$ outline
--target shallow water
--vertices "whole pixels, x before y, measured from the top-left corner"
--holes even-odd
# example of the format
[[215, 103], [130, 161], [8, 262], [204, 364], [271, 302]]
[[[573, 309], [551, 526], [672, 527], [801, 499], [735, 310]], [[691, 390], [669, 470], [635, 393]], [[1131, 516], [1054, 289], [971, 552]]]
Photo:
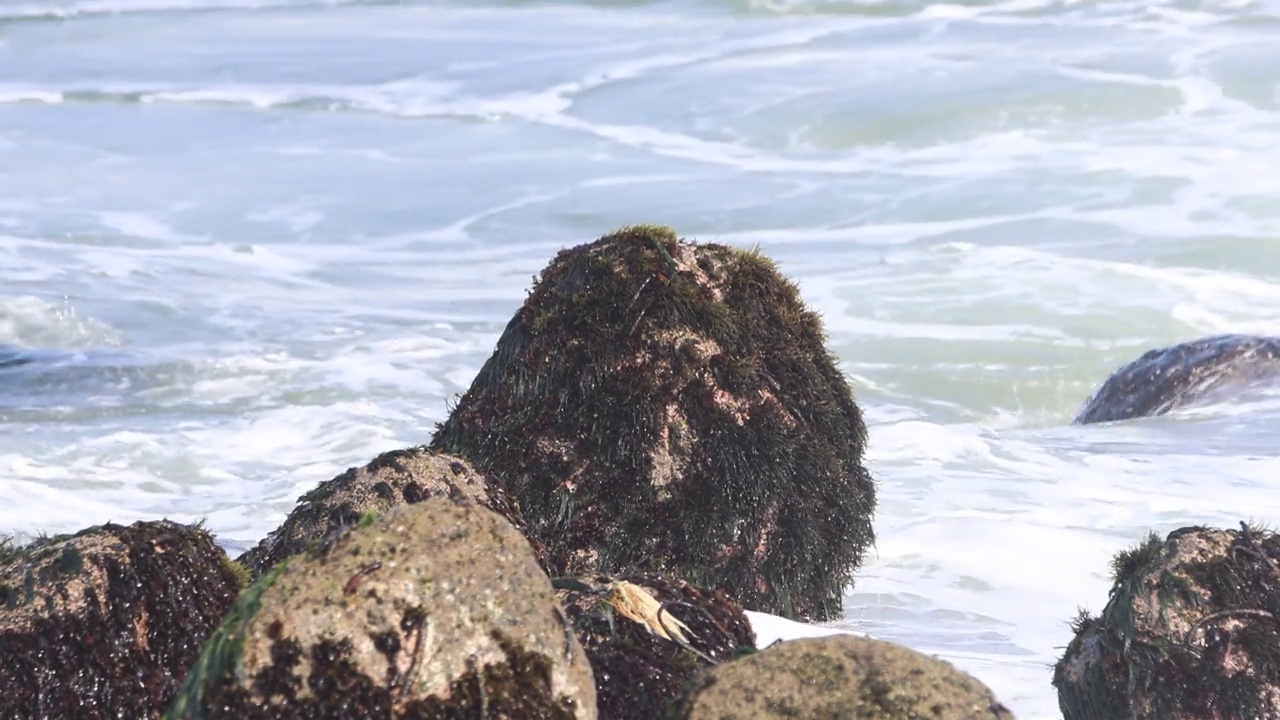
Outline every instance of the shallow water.
[[1023, 719], [1059, 716], [1049, 679], [1077, 606], [1103, 607], [1109, 555], [1152, 531], [1280, 517], [1273, 438], [1280, 427], [1280, 400], [1269, 395], [1112, 426], [1069, 427], [1070, 417], [1106, 374], [1148, 348], [1218, 332], [1280, 333], [1274, 309], [1280, 298], [1280, 43], [1280, 5], [1272, 1], [751, 2], [406, 3], [291, 0], [0, 0], [0, 343], [47, 353], [42, 362], [0, 369], [0, 533], [62, 532], [109, 520], [204, 518], [234, 552], [270, 531], [306, 489], [387, 449], [424, 442], [483, 362], [534, 276], [555, 251], [632, 222], [668, 223], [689, 238], [759, 247], [775, 258], [819, 311], [871, 424], [870, 464], [879, 482], [878, 544], [846, 598], [846, 626], [944, 656], [986, 681]]

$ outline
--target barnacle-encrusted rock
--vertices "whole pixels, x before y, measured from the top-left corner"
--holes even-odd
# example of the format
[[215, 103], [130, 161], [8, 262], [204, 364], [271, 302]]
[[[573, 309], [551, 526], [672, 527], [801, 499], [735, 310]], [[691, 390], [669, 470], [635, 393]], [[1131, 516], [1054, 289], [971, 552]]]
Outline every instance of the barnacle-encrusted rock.
[[1189, 404], [1222, 396], [1224, 392], [1241, 389], [1254, 384], [1280, 380], [1280, 338], [1240, 335], [1228, 335], [1205, 338], [1147, 352], [1112, 375], [1085, 404], [1074, 420], [1077, 425], [1159, 415]]
[[1239, 720], [1280, 717], [1280, 560], [1280, 536], [1242, 524], [1241, 531], [1194, 527], [1174, 531], [1163, 541], [1153, 534], [1141, 545], [1117, 555], [1113, 563], [1114, 583], [1108, 603], [1098, 618], [1082, 612], [1073, 625], [1076, 635], [1055, 667], [1054, 681], [1065, 720], [1124, 718], [1135, 720]]
[[362, 468], [352, 468], [303, 495], [284, 523], [256, 546], [237, 559], [259, 577], [280, 561], [303, 550], [311, 543], [322, 541], [344, 526], [355, 524], [368, 513], [380, 513], [398, 505], [416, 503], [430, 497], [465, 498], [476, 502], [500, 514], [519, 529], [524, 530], [524, 522], [519, 511], [502, 490], [476, 471], [464, 460], [419, 448], [410, 448], [383, 453]]
[[664, 571], [703, 587], [722, 587], [747, 607], [792, 617], [824, 619], [840, 616], [842, 595], [873, 536], [874, 484], [862, 464], [866, 428], [849, 386], [825, 347], [820, 318], [804, 306], [795, 287], [759, 252], [679, 241], [668, 228], [632, 227], [560, 253], [543, 272], [472, 385], [432, 440], [431, 447], [467, 458], [519, 501], [533, 537], [546, 545], [553, 575]]
[[527, 542], [509, 523], [487, 509], [463, 500], [435, 498], [373, 516], [275, 567], [243, 594], [209, 642], [170, 711], [168, 719], [284, 720], [326, 718], [350, 720], [426, 720], [481, 717], [508, 720], [570, 720], [596, 717], [593, 679], [588, 662]]
[[1013, 716], [982, 683], [944, 661], [888, 642], [846, 635], [788, 641], [704, 672], [691, 686], [679, 711], [673, 716], [682, 720], [789, 720], [793, 718], [867, 720], [1010, 720]]
[[750, 623], [740, 606], [721, 590], [703, 590], [681, 580], [648, 575], [631, 575], [619, 577], [602, 576], [555, 580], [561, 601], [592, 666], [595, 677], [598, 707], [601, 720], [651, 720], [663, 718], [691, 678], [701, 669], [732, 658], [737, 652], [755, 650], [755, 639]]
[[175, 695], [186, 672], [198, 656], [200, 648], [235, 599], [243, 576], [204, 529], [164, 521], [91, 527], [74, 535], [42, 539], [19, 549], [0, 547], [0, 718], [91, 720], [97, 718], [158, 719]]

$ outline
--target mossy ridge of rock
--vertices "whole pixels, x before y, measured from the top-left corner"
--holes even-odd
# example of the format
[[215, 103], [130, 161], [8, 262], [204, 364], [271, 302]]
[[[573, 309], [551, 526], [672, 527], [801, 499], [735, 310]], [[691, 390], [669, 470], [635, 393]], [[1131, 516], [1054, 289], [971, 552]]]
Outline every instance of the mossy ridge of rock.
[[596, 717], [594, 687], [590, 666], [525, 538], [500, 516], [471, 502], [433, 497], [415, 505], [397, 507], [280, 564], [245, 592], [212, 638], [167, 717], [171, 719], [286, 720], [293, 718], [340, 717], [349, 720], [425, 720], [480, 717], [509, 720], [565, 720]]
[[1113, 563], [1115, 580], [1108, 603], [1098, 618], [1082, 612], [1074, 624], [1075, 636], [1056, 665], [1053, 679], [1065, 720], [1123, 717], [1138, 720], [1199, 720], [1212, 717], [1227, 720], [1280, 716], [1280, 593], [1280, 535], [1243, 524], [1240, 531], [1188, 526], [1170, 533], [1164, 541], [1154, 534], [1133, 549], [1120, 553]]
[[[597, 706], [601, 720], [650, 720], [665, 717], [687, 683], [699, 671], [713, 664], [698, 653], [718, 662], [729, 660], [738, 652], [755, 650], [755, 635], [741, 606], [721, 590], [700, 589], [682, 580], [649, 575], [576, 577], [577, 588], [564, 587], [556, 591], [592, 666], [596, 682]], [[610, 585], [618, 580], [636, 584], [665, 606], [663, 621], [671, 628], [673, 618], [687, 628], [686, 638], [693, 651], [674, 640], [665, 638], [614, 610], [604, 597]]]
[[1078, 425], [1160, 415], [1181, 407], [1216, 396], [1231, 388], [1244, 388], [1260, 382], [1280, 381], [1280, 338], [1243, 335], [1224, 335], [1204, 338], [1150, 351], [1115, 372], [1086, 402], [1073, 421]]
[[239, 559], [258, 578], [277, 563], [307, 548], [310, 543], [321, 542], [343, 527], [356, 524], [371, 513], [379, 514], [399, 505], [418, 503], [430, 497], [464, 498], [474, 501], [498, 513], [523, 532], [525, 524], [517, 506], [510, 501], [502, 489], [491, 483], [465, 460], [420, 448], [409, 448], [383, 453], [362, 468], [352, 468], [303, 495], [284, 523], [256, 546], [245, 552]]
[[236, 570], [207, 530], [158, 520], [125, 526], [108, 524], [0, 551], [0, 717], [83, 720], [89, 718], [158, 719], [176, 694], [186, 672], [199, 655], [201, 648], [241, 589]]
[[631, 227], [559, 254], [543, 272], [472, 385], [432, 440], [431, 447], [467, 458], [510, 492], [524, 511], [532, 536], [547, 546], [553, 575], [580, 575], [601, 572], [664, 572], [705, 587], [723, 587], [747, 607], [791, 617], [826, 619], [840, 616], [842, 595], [873, 536], [874, 483], [862, 464], [866, 428], [849, 386], [826, 347], [820, 319], [803, 305], [796, 287], [763, 255], [721, 245], [680, 242], [668, 228]]
[[705, 672], [689, 687], [679, 711], [670, 716], [679, 720], [758, 720], [803, 718], [813, 720], [1010, 720], [1013, 716], [982, 683], [944, 661], [892, 643], [847, 635], [787, 641]]

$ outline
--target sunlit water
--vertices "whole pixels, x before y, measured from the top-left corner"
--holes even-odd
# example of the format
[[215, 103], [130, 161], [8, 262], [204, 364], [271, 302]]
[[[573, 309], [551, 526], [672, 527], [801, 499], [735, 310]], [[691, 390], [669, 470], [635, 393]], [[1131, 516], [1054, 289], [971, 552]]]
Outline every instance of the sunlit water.
[[1109, 555], [1153, 530], [1280, 518], [1279, 401], [1274, 395], [1117, 425], [1069, 427], [1070, 417], [1107, 373], [1151, 347], [1220, 332], [1280, 333], [1280, 4], [1273, 2], [804, 2], [387, 3], [298, 0], [0, 0], [0, 343], [37, 349], [38, 362], [0, 368], [0, 533], [63, 532], [110, 520], [205, 518], [233, 553], [268, 533], [306, 489], [387, 449], [428, 441], [450, 398], [467, 387], [537, 272], [556, 251], [633, 222], [668, 223], [689, 238], [763, 248], [824, 315], [831, 342], [871, 422], [869, 462], [879, 482], [878, 543], [846, 597], [844, 625], [948, 658], [989, 684], [1023, 719], [1059, 716], [1049, 679], [1076, 607], [1105, 604]]

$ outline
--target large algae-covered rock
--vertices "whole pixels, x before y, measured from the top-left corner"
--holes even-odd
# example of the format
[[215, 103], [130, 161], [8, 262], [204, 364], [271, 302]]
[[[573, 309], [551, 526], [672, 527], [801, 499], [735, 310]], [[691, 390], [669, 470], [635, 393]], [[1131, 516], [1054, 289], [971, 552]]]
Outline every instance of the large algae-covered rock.
[[1138, 547], [1119, 554], [1113, 562], [1115, 580], [1110, 599], [1098, 618], [1082, 612], [1074, 624], [1075, 636], [1056, 666], [1053, 680], [1065, 720], [1124, 718], [1135, 720], [1239, 720], [1280, 717], [1280, 555], [1280, 536], [1242, 524], [1240, 531], [1194, 527], [1174, 531], [1163, 541], [1153, 534]]
[[724, 246], [680, 241], [666, 228], [633, 227], [560, 253], [543, 272], [472, 385], [432, 440], [431, 447], [467, 458], [511, 493], [523, 509], [531, 534], [547, 546], [554, 575], [630, 572], [667, 572], [703, 587], [724, 587], [745, 606], [791, 617], [830, 618], [840, 615], [842, 594], [873, 535], [874, 484], [862, 464], [866, 428], [849, 387], [826, 348], [820, 319], [803, 305], [796, 288], [761, 254]]
[[367, 513], [382, 513], [398, 505], [417, 503], [431, 497], [443, 497], [469, 499], [497, 512], [519, 529], [524, 530], [524, 522], [517, 508], [500, 488], [489, 482], [464, 460], [421, 448], [410, 448], [383, 453], [362, 468], [352, 468], [303, 495], [284, 523], [256, 546], [237, 559], [259, 577], [280, 561], [305, 549], [311, 543], [322, 541], [343, 527], [357, 523]]
[[629, 575], [620, 577], [598, 576], [557, 581], [558, 595], [593, 668], [596, 682], [597, 706], [601, 720], [653, 720], [665, 717], [685, 686], [699, 670], [732, 658], [737, 652], [755, 650], [754, 632], [742, 608], [722, 590], [700, 589], [682, 580], [649, 575]]
[[200, 648], [239, 593], [244, 571], [233, 566], [208, 533], [200, 528], [164, 521], [91, 527], [74, 535], [43, 539], [21, 549], [0, 549], [0, 718], [91, 720], [98, 718], [157, 719], [173, 699], [186, 672], [199, 655]]
[[322, 544], [279, 564], [243, 594], [209, 642], [167, 717], [175, 719], [280, 720], [311, 718], [426, 720], [475, 717], [508, 720], [565, 720], [596, 717], [591, 669], [525, 539], [498, 514], [463, 500], [431, 499], [365, 519]]
[[702, 675], [690, 688], [677, 715], [681, 720], [762, 720], [791, 718], [857, 720], [1004, 720], [1014, 717], [983, 684], [946, 662], [888, 642], [845, 635], [786, 641], [763, 651], [720, 666]]
[[1189, 404], [1223, 397], [1226, 392], [1237, 391], [1259, 383], [1280, 381], [1280, 338], [1240, 335], [1228, 335], [1205, 338], [1149, 351], [1113, 374], [1085, 404], [1074, 420], [1077, 425], [1159, 415]]

